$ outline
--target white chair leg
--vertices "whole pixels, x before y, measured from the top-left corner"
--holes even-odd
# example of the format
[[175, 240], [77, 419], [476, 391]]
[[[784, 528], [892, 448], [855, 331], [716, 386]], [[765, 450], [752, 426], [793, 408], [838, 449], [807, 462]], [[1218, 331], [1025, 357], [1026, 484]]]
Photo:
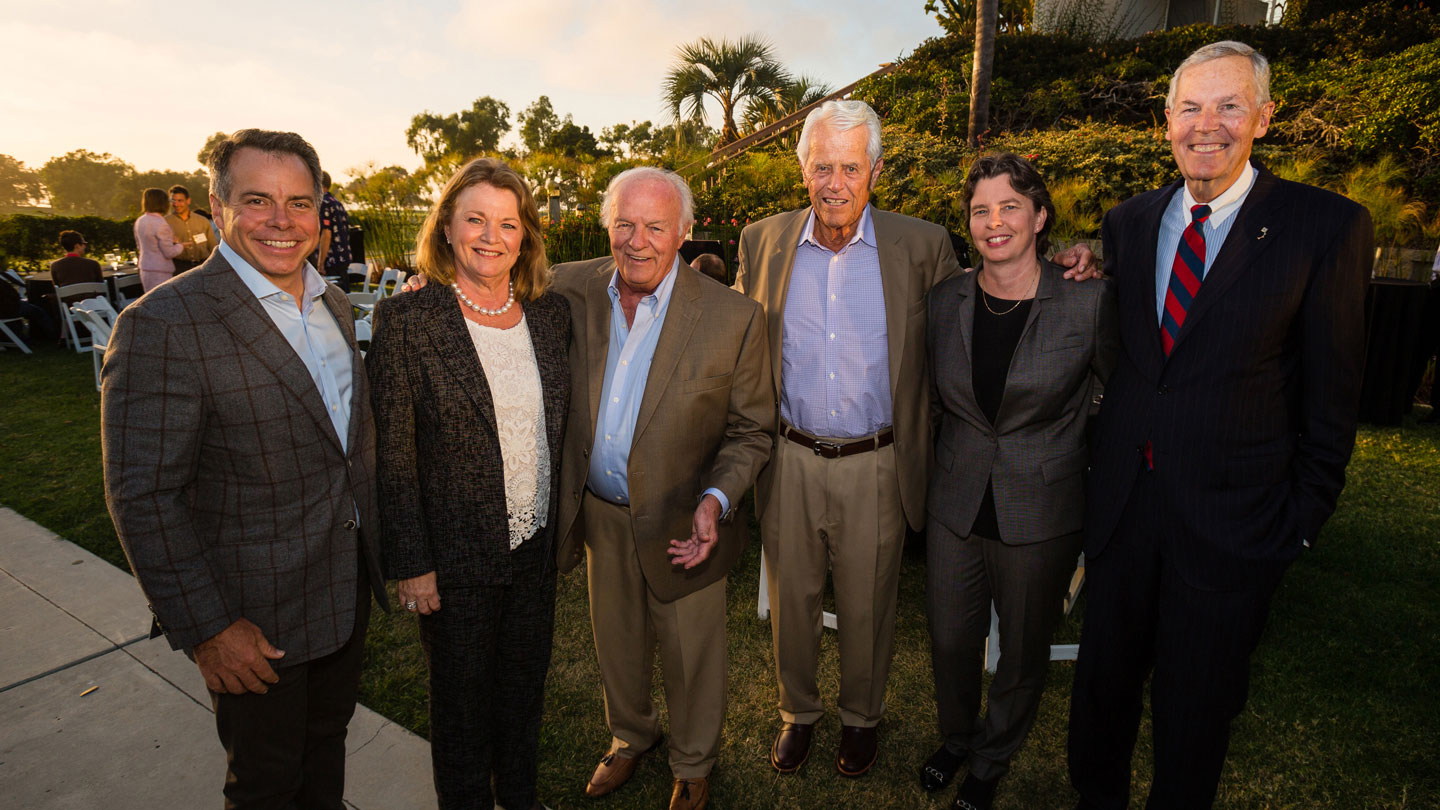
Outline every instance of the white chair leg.
[[992, 674], [996, 672], [1000, 655], [998, 620], [998, 616], [992, 601], [991, 608], [991, 620], [990, 629], [987, 640], [984, 662], [985, 670]]
[[24, 341], [20, 339], [17, 333], [11, 330], [8, 323], [0, 320], [0, 331], [17, 347], [25, 354], [32, 354], [33, 352]]
[[96, 350], [92, 347], [91, 353], [95, 379], [95, 384], [97, 392], [101, 390], [101, 381], [100, 377], [101, 369], [101, 352]]
[[[998, 617], [992, 602], [991, 609], [991, 625], [986, 647], [985, 660], [985, 671], [994, 674], [1000, 657]], [[1076, 571], [1073, 573], [1064, 604], [1065, 615], [1069, 615], [1084, 584], [1084, 557], [1083, 552], [1078, 559]], [[1068, 644], [1058, 645], [1052, 644], [1050, 648], [1050, 661], [1074, 660], [1078, 658], [1078, 644]]]

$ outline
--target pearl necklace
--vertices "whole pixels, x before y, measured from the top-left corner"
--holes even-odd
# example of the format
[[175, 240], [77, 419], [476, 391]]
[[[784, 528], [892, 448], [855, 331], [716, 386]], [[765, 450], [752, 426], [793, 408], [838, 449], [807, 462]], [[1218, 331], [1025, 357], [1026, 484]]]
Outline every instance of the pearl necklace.
[[515, 300], [512, 280], [509, 285], [509, 294], [506, 303], [498, 309], [489, 309], [481, 307], [469, 299], [456, 282], [452, 282], [451, 286], [459, 297], [464, 305], [479, 314], [492, 317], [503, 315], [510, 310]]

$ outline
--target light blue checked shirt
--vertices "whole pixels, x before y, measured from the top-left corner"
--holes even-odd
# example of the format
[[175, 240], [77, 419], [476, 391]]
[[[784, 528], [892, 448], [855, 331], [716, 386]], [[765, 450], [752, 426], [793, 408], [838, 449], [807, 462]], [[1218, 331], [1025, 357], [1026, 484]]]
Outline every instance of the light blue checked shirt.
[[866, 205], [854, 238], [837, 254], [819, 244], [813, 236], [815, 214], [812, 210], [798, 244], [788, 289], [783, 321], [781, 415], [784, 421], [811, 435], [829, 438], [855, 438], [871, 435], [891, 425], [893, 409], [890, 388], [885, 302], [871, 208]]
[[[1173, 195], [1162, 217], [1157, 243], [1156, 266], [1156, 298], [1157, 320], [1164, 321], [1164, 303], [1177, 250], [1184, 231], [1191, 223], [1191, 208], [1198, 204], [1187, 186], [1182, 185], [1181, 193]], [[1209, 272], [1234, 222], [1234, 216], [1239, 210], [1253, 185], [1256, 174], [1252, 165], [1247, 161], [1240, 177], [1227, 189], [1210, 203], [1211, 213], [1203, 225], [1205, 240], [1204, 278]]]
[[[617, 273], [613, 274], [607, 289], [611, 302], [610, 328], [602, 395], [590, 461], [588, 488], [597, 496], [611, 503], [629, 504], [628, 463], [636, 423], [646, 387], [649, 372], [673, 292], [680, 262], [677, 256], [671, 269], [652, 293], [641, 298], [636, 310], [633, 325], [627, 325], [617, 284]], [[727, 497], [719, 489], [709, 488], [704, 493], [716, 495], [723, 515], [731, 508]]]
[[351, 414], [352, 368], [351, 347], [338, 323], [320, 298], [326, 288], [323, 278], [307, 263], [304, 270], [304, 299], [298, 307], [290, 295], [279, 288], [222, 241], [219, 250], [243, 282], [257, 298], [265, 311], [306, 367], [323, 401], [342, 448], [348, 450], [348, 426]]

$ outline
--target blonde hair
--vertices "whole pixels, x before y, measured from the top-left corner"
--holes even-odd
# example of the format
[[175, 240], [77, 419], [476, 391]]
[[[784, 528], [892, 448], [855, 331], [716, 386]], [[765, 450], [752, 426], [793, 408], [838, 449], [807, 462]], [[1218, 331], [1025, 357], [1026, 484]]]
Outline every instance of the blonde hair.
[[511, 272], [515, 298], [523, 303], [537, 299], [544, 293], [549, 279], [548, 263], [537, 208], [529, 187], [522, 177], [502, 161], [492, 158], [480, 158], [471, 161], [457, 171], [446, 183], [437, 202], [429, 212], [418, 234], [416, 257], [418, 269], [429, 281], [447, 284], [454, 282], [456, 273], [453, 248], [446, 242], [445, 227], [454, 215], [459, 195], [475, 185], [487, 185], [512, 192], [516, 196], [523, 233], [520, 253]]
[[1182, 74], [1187, 69], [1214, 60], [1234, 56], [1239, 56], [1247, 59], [1252, 69], [1256, 93], [1256, 103], [1262, 106], [1270, 101], [1270, 71], [1267, 59], [1252, 47], [1244, 43], [1232, 40], [1215, 42], [1201, 47], [1189, 55], [1177, 68], [1172, 76], [1166, 99], [1166, 110], [1174, 109], [1176, 91]]

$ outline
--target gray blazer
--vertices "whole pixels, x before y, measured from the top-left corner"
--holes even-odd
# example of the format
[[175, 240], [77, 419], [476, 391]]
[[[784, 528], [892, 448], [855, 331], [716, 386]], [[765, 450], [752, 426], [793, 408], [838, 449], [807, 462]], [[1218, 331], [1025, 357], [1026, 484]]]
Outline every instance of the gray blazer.
[[998, 523], [1004, 541], [1011, 544], [1036, 543], [1082, 530], [1085, 472], [1089, 459], [1086, 435], [1092, 400], [1113, 368], [1118, 348], [1114, 293], [1108, 282], [1076, 283], [1062, 279], [1062, 268], [1042, 261], [1041, 277], [1027, 323], [1012, 357], [1002, 400], [993, 427], [978, 405], [973, 387], [971, 361], [974, 352], [985, 348], [971, 346], [977, 294], [977, 273], [967, 273], [938, 284], [930, 295], [928, 341], [931, 369], [936, 465], [929, 482], [928, 513], [958, 536], [969, 536], [989, 481], [993, 483]]
[[379, 524], [374, 490], [375, 440], [367, 378], [354, 337], [350, 303], [339, 289], [328, 285], [323, 299], [352, 346], [351, 418], [344, 451], [308, 370], [243, 281], [217, 251], [205, 264], [147, 293], [119, 315], [104, 359], [101, 405], [106, 498], [120, 541], [158, 622], [173, 648], [189, 650], [244, 617], [258, 626], [272, 644], [286, 651], [284, 665], [303, 663], [339, 649], [353, 634], [360, 566], [365, 565], [376, 600], [386, 606], [377, 548]]

